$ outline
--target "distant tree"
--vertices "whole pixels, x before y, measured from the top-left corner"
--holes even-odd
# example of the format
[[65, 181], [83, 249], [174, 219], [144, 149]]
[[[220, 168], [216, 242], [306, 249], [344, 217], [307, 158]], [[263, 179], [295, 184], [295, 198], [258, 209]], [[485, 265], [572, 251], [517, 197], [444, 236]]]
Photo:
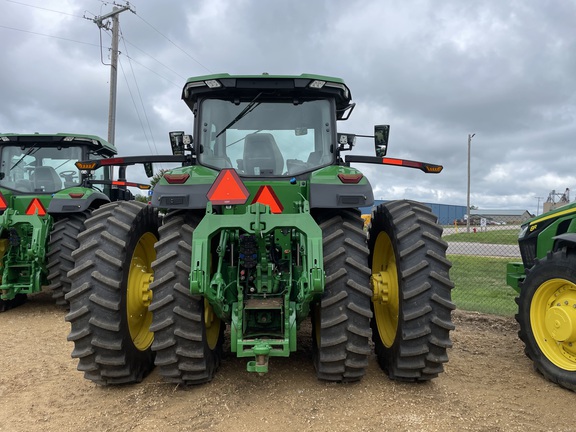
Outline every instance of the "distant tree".
[[149, 197], [147, 196], [141, 195], [139, 194], [135, 196], [135, 200], [140, 202], [147, 203], [149, 202]]
[[167, 170], [165, 169], [160, 169], [152, 178], [150, 182], [153, 189], [158, 182], [159, 182], [163, 175]]

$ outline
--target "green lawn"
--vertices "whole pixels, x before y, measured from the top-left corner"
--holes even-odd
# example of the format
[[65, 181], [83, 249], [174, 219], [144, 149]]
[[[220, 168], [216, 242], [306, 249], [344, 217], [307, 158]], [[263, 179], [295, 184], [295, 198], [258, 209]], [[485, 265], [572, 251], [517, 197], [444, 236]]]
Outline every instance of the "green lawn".
[[518, 229], [491, 230], [493, 231], [480, 232], [478, 227], [476, 233], [471, 232], [467, 234], [465, 226], [461, 232], [443, 236], [443, 240], [450, 242], [473, 242], [491, 244], [498, 244], [515, 245], [518, 241]]
[[511, 258], [501, 258], [458, 255], [448, 255], [448, 259], [452, 261], [453, 266], [450, 272], [450, 278], [456, 284], [452, 292], [452, 300], [459, 309], [506, 316], [513, 316], [516, 311], [517, 306], [514, 300], [517, 294], [512, 288], [506, 285], [506, 265]]

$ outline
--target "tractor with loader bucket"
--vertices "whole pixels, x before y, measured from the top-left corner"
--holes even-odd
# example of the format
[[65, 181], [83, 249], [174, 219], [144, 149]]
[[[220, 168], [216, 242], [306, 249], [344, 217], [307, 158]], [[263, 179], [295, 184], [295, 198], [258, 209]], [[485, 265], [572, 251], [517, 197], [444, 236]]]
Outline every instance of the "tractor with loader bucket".
[[24, 302], [28, 294], [38, 293], [45, 287], [49, 287], [57, 304], [65, 304], [65, 293], [69, 291], [70, 283], [66, 273], [74, 266], [71, 254], [77, 246], [76, 236], [83, 228], [83, 223], [92, 210], [112, 200], [133, 198], [129, 191], [118, 187], [124, 182], [116, 182], [113, 189], [107, 166], [93, 172], [90, 181], [83, 181], [75, 164], [78, 160], [110, 158], [116, 154], [116, 148], [97, 136], [72, 134], [0, 134], [0, 313]]
[[453, 330], [450, 269], [441, 227], [429, 208], [412, 200], [391, 201], [374, 208], [367, 233], [358, 208], [373, 205], [373, 191], [367, 178], [350, 163], [369, 163], [409, 167], [433, 174], [443, 170], [439, 165], [386, 157], [389, 126], [374, 126], [375, 156], [343, 155], [353, 148], [357, 135], [337, 133], [337, 121], [346, 120], [354, 108], [349, 89], [341, 79], [318, 75], [280, 76], [235, 76], [219, 74], [188, 79], [181, 96], [194, 115], [193, 136], [180, 132], [169, 133], [173, 155], [132, 157], [77, 163], [85, 174], [108, 164], [123, 166], [143, 163], [151, 176], [151, 162], [178, 162], [182, 166], [165, 172], [152, 190], [151, 206], [136, 202], [116, 202], [99, 207], [85, 223], [86, 230], [78, 235], [79, 248], [73, 253], [74, 267], [69, 273], [71, 284], [68, 340], [74, 343], [72, 354], [85, 378], [102, 385], [140, 382], [155, 365], [165, 380], [182, 386], [210, 382], [221, 361], [226, 328], [231, 352], [247, 360], [247, 371], [265, 374], [272, 357], [287, 357], [297, 349], [297, 333], [302, 323], [311, 318], [314, 365], [318, 379], [339, 382], [359, 381], [366, 373], [373, 339], [378, 362], [392, 379], [426, 382], [441, 373], [451, 344], [449, 333]]
[[576, 203], [572, 203], [530, 219], [521, 226], [518, 240], [522, 262], [507, 263], [507, 284], [516, 290], [519, 295], [516, 299], [518, 310], [516, 317], [520, 327], [519, 338], [525, 343], [525, 353], [532, 361], [535, 369], [550, 381], [576, 392]]

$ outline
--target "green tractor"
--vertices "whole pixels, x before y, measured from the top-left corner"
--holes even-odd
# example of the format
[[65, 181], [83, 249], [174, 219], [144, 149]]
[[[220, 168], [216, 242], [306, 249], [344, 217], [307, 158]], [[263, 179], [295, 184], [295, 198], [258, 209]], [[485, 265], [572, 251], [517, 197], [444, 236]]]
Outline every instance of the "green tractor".
[[525, 353], [533, 362], [535, 369], [547, 379], [565, 388], [576, 391], [576, 204], [570, 204], [531, 219], [521, 226], [518, 240], [522, 262], [507, 264], [507, 284], [514, 288], [519, 294], [516, 300], [518, 307], [516, 318], [520, 326], [519, 336], [525, 345]]
[[[78, 160], [110, 158], [116, 154], [116, 148], [96, 136], [71, 134], [0, 134], [0, 313], [21, 304], [29, 294], [40, 292], [45, 285], [50, 289], [57, 304], [65, 304], [65, 294], [71, 288], [67, 273], [73, 266], [72, 251], [78, 246], [76, 238], [91, 210], [118, 198], [127, 199], [132, 197], [127, 189], [112, 189], [108, 166], [95, 171], [90, 183], [82, 186], [80, 173], [75, 164]], [[97, 183], [104, 187], [98, 190]]]
[[297, 333], [302, 323], [312, 318], [313, 360], [318, 379], [340, 382], [359, 381], [365, 373], [374, 340], [378, 362], [391, 378], [408, 381], [428, 381], [442, 372], [450, 342], [452, 301], [446, 247], [437, 218], [425, 205], [407, 200], [387, 202], [374, 209], [367, 234], [358, 207], [373, 205], [373, 191], [367, 179], [351, 162], [395, 165], [419, 169], [426, 173], [440, 173], [442, 166], [385, 157], [389, 126], [375, 126], [374, 142], [377, 156], [343, 156], [354, 144], [356, 135], [336, 133], [337, 120], [346, 120], [353, 109], [350, 91], [341, 79], [316, 75], [284, 76], [235, 76], [220, 74], [188, 79], [181, 96], [195, 116], [194, 137], [180, 132], [169, 133], [173, 156], [126, 157], [92, 163], [92, 169], [108, 164], [123, 166], [144, 162], [150, 175], [150, 162], [180, 162], [182, 166], [165, 172], [154, 187], [150, 205], [134, 202], [116, 202], [99, 207], [85, 223], [87, 229], [78, 235], [79, 247], [73, 254], [75, 268], [68, 273], [73, 285], [69, 294], [72, 353], [85, 377], [101, 385], [138, 382], [156, 365], [165, 381], [183, 385], [210, 382], [222, 358], [225, 327], [229, 327], [230, 351], [246, 359], [248, 372], [268, 373], [270, 357], [287, 357], [297, 349]]

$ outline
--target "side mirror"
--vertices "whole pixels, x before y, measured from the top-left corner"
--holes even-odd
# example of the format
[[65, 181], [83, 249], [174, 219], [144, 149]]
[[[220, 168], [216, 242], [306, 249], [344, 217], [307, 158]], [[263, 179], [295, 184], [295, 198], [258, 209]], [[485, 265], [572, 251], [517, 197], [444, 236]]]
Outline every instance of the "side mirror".
[[388, 142], [390, 126], [388, 125], [375, 125], [374, 128], [375, 149], [377, 157], [383, 157], [386, 155], [387, 151]]
[[173, 155], [184, 155], [184, 152], [186, 149], [191, 150], [191, 145], [193, 141], [192, 136], [186, 134], [182, 131], [174, 131], [169, 133], [170, 141]]

